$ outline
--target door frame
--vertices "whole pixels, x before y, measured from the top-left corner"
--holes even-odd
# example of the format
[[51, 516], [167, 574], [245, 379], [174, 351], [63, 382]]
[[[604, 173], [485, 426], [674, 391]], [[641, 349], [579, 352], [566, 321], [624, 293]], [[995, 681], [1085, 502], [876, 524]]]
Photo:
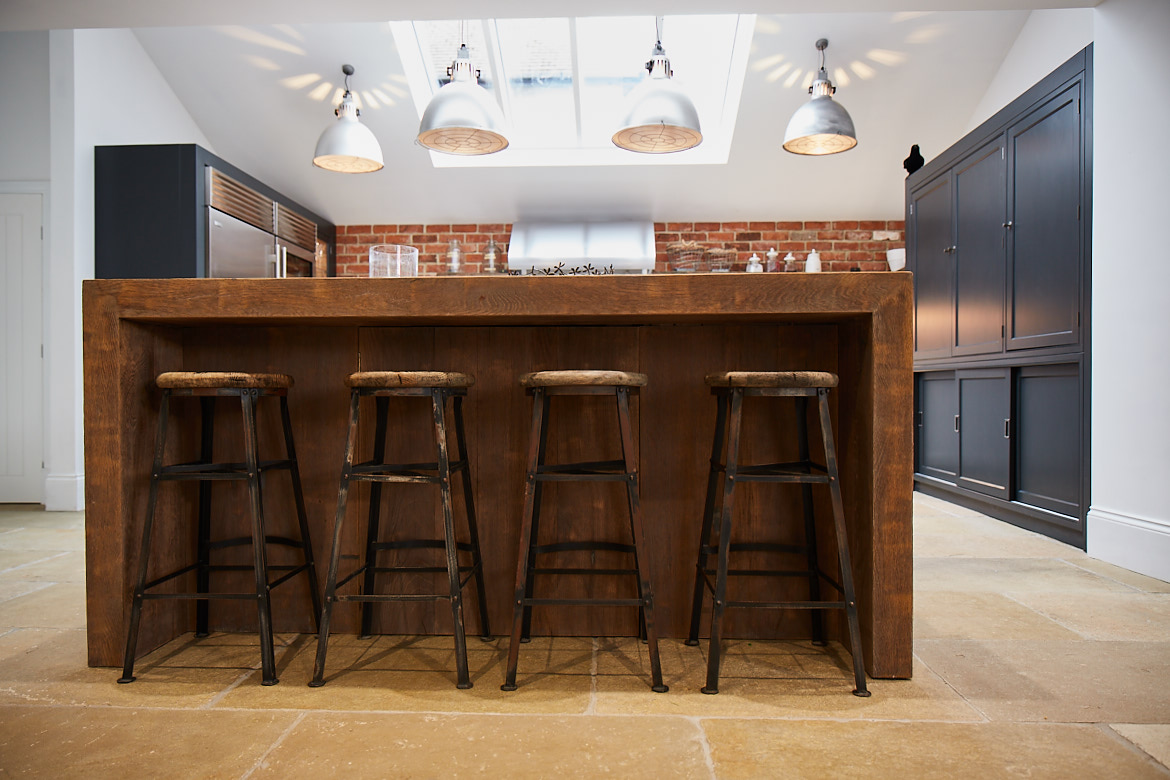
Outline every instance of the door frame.
[[[19, 181], [15, 180], [0, 180], [0, 194], [9, 195], [39, 195], [41, 199], [41, 221], [42, 233], [40, 265], [41, 277], [41, 344], [44, 349], [48, 327], [49, 306], [46, 297], [49, 279], [49, 266], [50, 254], [49, 239], [51, 235], [50, 224], [50, 182], [42, 180]], [[48, 475], [47, 466], [49, 459], [47, 433], [47, 406], [45, 399], [47, 355], [42, 354], [40, 363], [39, 380], [42, 400], [40, 426], [43, 458], [46, 465], [42, 470], [41, 503], [45, 501], [45, 492], [44, 477]]]

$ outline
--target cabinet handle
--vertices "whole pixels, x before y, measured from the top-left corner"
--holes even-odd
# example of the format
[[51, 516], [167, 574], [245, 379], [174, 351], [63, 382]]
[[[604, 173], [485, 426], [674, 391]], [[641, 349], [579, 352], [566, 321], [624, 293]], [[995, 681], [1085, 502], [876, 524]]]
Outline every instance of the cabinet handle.
[[944, 253], [953, 253], [957, 250], [957, 246], [952, 245], [944, 248]]
[[1014, 225], [1013, 221], [1009, 220], [1001, 225], [1005, 228], [1011, 229]]
[[960, 415], [955, 414], [954, 417], [954, 432], [960, 432]]
[[1004, 439], [1010, 439], [1010, 418], [1004, 418]]

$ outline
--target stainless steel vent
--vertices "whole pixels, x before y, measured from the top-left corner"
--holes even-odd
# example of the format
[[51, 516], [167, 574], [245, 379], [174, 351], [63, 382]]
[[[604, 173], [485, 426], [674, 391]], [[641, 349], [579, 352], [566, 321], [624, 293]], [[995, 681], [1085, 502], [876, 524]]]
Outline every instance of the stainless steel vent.
[[209, 167], [208, 188], [208, 200], [211, 207], [271, 233], [274, 232], [274, 214], [273, 201], [248, 187], [236, 181], [219, 171]]
[[275, 205], [277, 210], [276, 223], [276, 234], [280, 237], [312, 252], [316, 252], [316, 224], [310, 220], [292, 211], [279, 203]]
[[511, 232], [508, 257], [508, 269], [534, 273], [569, 274], [594, 273], [647, 273], [653, 271], [655, 260], [655, 236], [652, 222], [626, 222], [596, 223], [515, 223]]

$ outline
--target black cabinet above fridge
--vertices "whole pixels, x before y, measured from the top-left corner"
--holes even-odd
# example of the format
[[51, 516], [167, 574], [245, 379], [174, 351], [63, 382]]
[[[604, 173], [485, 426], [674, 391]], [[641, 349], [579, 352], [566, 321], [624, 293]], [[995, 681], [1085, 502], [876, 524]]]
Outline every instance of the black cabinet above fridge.
[[100, 278], [146, 278], [328, 276], [335, 275], [335, 225], [196, 144], [95, 146], [95, 277]]

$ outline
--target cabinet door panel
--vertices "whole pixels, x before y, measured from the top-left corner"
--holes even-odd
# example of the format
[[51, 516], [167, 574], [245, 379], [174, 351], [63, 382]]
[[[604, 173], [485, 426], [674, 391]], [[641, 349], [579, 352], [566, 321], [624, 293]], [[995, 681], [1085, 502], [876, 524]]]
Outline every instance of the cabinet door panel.
[[960, 423], [959, 448], [959, 485], [972, 490], [1005, 499], [1009, 496], [1011, 441], [1009, 437], [1010, 399], [1010, 369], [974, 369], [957, 372]]
[[956, 233], [955, 270], [955, 313], [953, 354], [959, 355], [1001, 352], [1003, 348], [1005, 279], [1004, 223], [1006, 219], [1006, 163], [1003, 143], [998, 141], [967, 158], [955, 169], [955, 229]]
[[952, 207], [950, 176], [943, 176], [928, 189], [913, 195], [914, 247], [915, 303], [915, 357], [920, 358], [949, 356], [952, 341], [953, 279], [953, 266], [949, 249], [952, 245], [951, 211]]
[[1019, 368], [1016, 381], [1017, 481], [1016, 497], [1019, 501], [1073, 517], [1080, 517], [1082, 416], [1081, 412], [1079, 368], [1076, 364]]
[[1080, 213], [1082, 166], [1080, 107], [1080, 86], [1079, 82], [1057, 96], [1009, 130], [1009, 151], [1012, 170], [1011, 210], [1013, 223], [1009, 262], [1009, 349], [1015, 349], [1078, 343], [1081, 253]]
[[950, 482], [955, 482], [959, 465], [959, 436], [955, 426], [955, 418], [959, 413], [954, 371], [922, 373], [918, 375], [918, 439], [917, 444], [918, 472]]

